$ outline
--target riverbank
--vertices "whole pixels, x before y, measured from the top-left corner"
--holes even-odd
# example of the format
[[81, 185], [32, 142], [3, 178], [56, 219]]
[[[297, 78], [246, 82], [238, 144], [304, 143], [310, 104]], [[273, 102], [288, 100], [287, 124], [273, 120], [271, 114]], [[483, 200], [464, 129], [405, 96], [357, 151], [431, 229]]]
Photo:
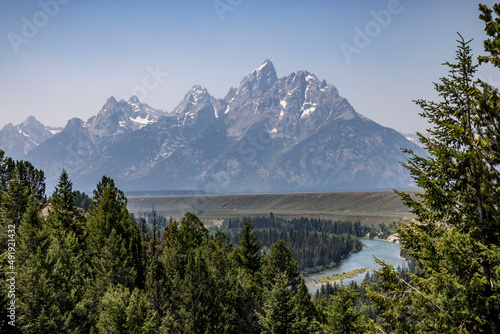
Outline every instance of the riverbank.
[[[367, 246], [361, 251], [353, 254], [343, 259], [340, 265], [325, 272], [318, 274], [311, 275], [305, 278], [309, 291], [313, 293], [320, 288], [323, 283], [314, 286], [314, 281], [319, 281], [323, 278], [350, 272], [356, 269], [362, 268], [366, 268], [366, 271], [370, 271], [377, 270], [380, 266], [374, 261], [374, 257], [378, 258], [395, 267], [402, 266], [406, 262], [399, 257], [400, 251], [400, 245], [395, 243], [380, 240], [366, 239], [362, 239], [362, 242]], [[343, 283], [348, 284], [353, 281], [357, 282], [359, 285], [365, 277], [364, 273], [351, 278], [344, 278]]]
[[[307, 277], [315, 275], [320, 275], [324, 273], [330, 272], [335, 269], [339, 267], [342, 263], [342, 262], [332, 267], [328, 267], [324, 269], [320, 269], [316, 270], [316, 268], [310, 269], [308, 269], [312, 271], [308, 272], [301, 272], [302, 277]], [[361, 243], [364, 240], [373, 240], [395, 244], [399, 244], [395, 235], [391, 235], [386, 239], [374, 238], [370, 239], [366, 237], [360, 237]], [[360, 251], [349, 254], [349, 256], [350, 256], [359, 252], [363, 251], [363, 249], [368, 246], [364, 243], [363, 243], [364, 247]], [[395, 237], [396, 241], [392, 241], [391, 237]], [[400, 259], [405, 260], [404, 258], [400, 257]], [[343, 277], [346, 278], [353, 278], [351, 277]], [[341, 279], [336, 279], [339, 280]]]
[[[390, 234], [386, 239], [382, 239], [377, 237], [369, 240], [375, 240], [384, 242], [393, 243], [399, 244], [399, 240], [396, 234]], [[365, 236], [366, 237], [360, 237], [360, 241], [361, 240], [369, 239], [369, 238]]]
[[326, 283], [331, 283], [344, 280], [344, 279], [348, 279], [353, 278], [366, 272], [368, 268], [359, 268], [344, 273], [326, 277], [321, 278], [319, 281], [315, 281], [314, 280], [312, 284], [309, 285], [314, 286], [319, 286]]

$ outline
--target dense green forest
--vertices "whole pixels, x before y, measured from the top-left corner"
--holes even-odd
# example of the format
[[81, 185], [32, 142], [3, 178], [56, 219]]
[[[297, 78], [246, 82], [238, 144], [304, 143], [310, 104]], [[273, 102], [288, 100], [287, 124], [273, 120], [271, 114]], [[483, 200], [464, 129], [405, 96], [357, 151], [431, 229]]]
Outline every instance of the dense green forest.
[[241, 227], [242, 221], [251, 220], [255, 230], [262, 229], [291, 230], [299, 230], [301, 229], [312, 232], [324, 232], [337, 235], [344, 234], [351, 234], [358, 237], [365, 237], [373, 230], [366, 226], [362, 226], [360, 222], [340, 221], [332, 221], [327, 219], [303, 217], [286, 219], [276, 216], [272, 212], [268, 216], [254, 217], [250, 217], [239, 219], [229, 219], [222, 224], [221, 229], [226, 230], [237, 229]]
[[362, 227], [359, 223], [323, 221], [319, 219], [299, 218], [288, 220], [271, 215], [267, 217], [256, 217], [240, 219], [230, 219], [221, 226], [220, 231], [225, 233], [233, 244], [237, 245], [240, 241], [240, 235], [239, 228], [244, 221], [251, 221], [255, 230], [257, 240], [261, 242], [264, 253], [278, 240], [282, 240], [291, 252], [293, 258], [299, 263], [299, 271], [303, 274], [309, 274], [337, 266], [341, 260], [350, 254], [362, 250], [363, 244], [355, 235], [364, 236], [369, 228]]
[[[2, 227], [10, 231], [2, 236], [2, 282], [0, 300], [3, 332], [34, 333], [76, 332], [81, 333], [157, 333], [168, 332], [191, 333], [212, 333], [216, 331], [231, 333], [272, 333], [276, 332], [313, 333], [329, 327], [331, 309], [322, 307], [320, 316], [299, 273], [299, 266], [286, 242], [295, 250], [305, 249], [323, 236], [331, 243], [330, 247], [346, 254], [362, 246], [358, 238], [346, 234], [336, 235], [308, 230], [282, 231], [277, 228], [255, 231], [251, 222], [246, 220], [238, 231], [238, 246], [234, 247], [227, 235], [219, 231], [211, 234], [196, 216], [189, 213], [179, 222], [171, 219], [166, 225], [164, 218], [155, 212], [145, 217], [134, 218], [127, 210], [125, 197], [111, 178], [103, 177], [91, 198], [73, 189], [68, 175], [64, 170], [51, 197], [47, 200], [44, 193], [44, 173], [27, 162], [14, 161], [1, 153], [0, 168], [3, 186], [0, 201]], [[340, 253], [319, 253], [317, 258], [329, 262], [340, 261]], [[42, 208], [48, 208], [48, 215], [42, 215]]]

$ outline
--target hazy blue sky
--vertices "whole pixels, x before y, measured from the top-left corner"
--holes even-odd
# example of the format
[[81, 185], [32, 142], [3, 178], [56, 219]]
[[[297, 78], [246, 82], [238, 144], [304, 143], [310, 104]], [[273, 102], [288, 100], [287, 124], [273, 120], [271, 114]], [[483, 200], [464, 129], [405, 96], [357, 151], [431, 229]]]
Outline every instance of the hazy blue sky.
[[[241, 79], [267, 58], [273, 62], [280, 78], [300, 70], [307, 70], [337, 87], [341, 96], [346, 97], [358, 112], [383, 125], [405, 132], [425, 130], [427, 123], [418, 116], [419, 108], [411, 101], [418, 98], [435, 99], [432, 82], [446, 74], [446, 68], [440, 64], [455, 57], [457, 31], [467, 39], [474, 38], [473, 47], [475, 55], [482, 54], [483, 24], [478, 18], [478, 2], [469, 0], [368, 0], [358, 1], [336, 0], [289, 0], [285, 1], [241, 0], [161, 0], [157, 1], [55, 0], [28, 1], [18, 0], [0, 0], [0, 127], [10, 122], [16, 125], [32, 114], [46, 125], [64, 126], [69, 118], [78, 117], [86, 120], [97, 113], [108, 97], [125, 98], [135, 92], [154, 108], [171, 111], [193, 85], [202, 84], [215, 97], [223, 98], [231, 86], [238, 86]], [[484, 67], [481, 72], [483, 79], [500, 86], [500, 71]], [[495, 1], [481, 1], [491, 6]]]

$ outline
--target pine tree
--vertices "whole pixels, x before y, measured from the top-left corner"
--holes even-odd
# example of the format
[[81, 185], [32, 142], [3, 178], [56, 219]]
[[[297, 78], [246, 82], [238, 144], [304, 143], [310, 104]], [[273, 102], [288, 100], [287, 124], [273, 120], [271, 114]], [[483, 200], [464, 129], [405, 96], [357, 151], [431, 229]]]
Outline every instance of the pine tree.
[[147, 301], [143, 292], [138, 289], [134, 289], [131, 293], [129, 289], [119, 285], [109, 288], [102, 298], [100, 305], [98, 319], [96, 327], [99, 333], [146, 333], [150, 332], [145, 328], [151, 316], [149, 310]]
[[473, 79], [478, 65], [473, 64], [469, 42], [460, 39], [457, 54], [457, 64], [445, 63], [450, 69], [450, 75], [434, 86], [444, 101], [438, 103], [418, 100], [417, 104], [423, 109], [422, 115], [433, 125], [430, 138], [419, 137], [429, 153], [427, 157], [420, 157], [409, 151], [411, 158], [406, 165], [417, 185], [424, 190], [415, 197], [399, 192], [405, 203], [416, 216], [416, 220], [397, 223], [396, 231], [402, 245], [409, 255], [416, 258], [423, 273], [412, 275], [410, 281], [406, 281], [391, 266], [384, 266], [378, 273], [384, 282], [380, 287], [384, 293], [370, 292], [370, 297], [384, 312], [383, 316], [393, 332], [482, 332], [497, 333], [500, 329], [499, 325], [500, 297], [499, 283], [500, 273], [500, 213], [498, 203], [500, 196], [499, 150], [500, 98], [497, 90]]
[[241, 231], [240, 246], [234, 250], [234, 255], [235, 259], [239, 266], [252, 276], [260, 270], [262, 264], [261, 259], [260, 252], [262, 244], [256, 238], [256, 234], [253, 228], [253, 224], [249, 221], [245, 221], [243, 227]]
[[135, 248], [134, 243], [138, 242], [134, 236], [138, 229], [128, 212], [126, 205], [126, 199], [122, 191], [116, 188], [113, 180], [104, 176], [94, 192], [94, 202], [90, 205], [87, 227], [88, 239], [87, 237], [88, 253], [92, 259], [91, 261], [95, 266], [96, 279], [100, 281], [101, 289], [106, 289], [111, 285], [121, 284], [127, 287], [132, 287], [136, 280], [137, 268], [133, 266], [139, 262], [133, 258], [134, 254], [138, 255], [137, 252], [131, 254], [130, 250]]
[[335, 296], [332, 297], [333, 301], [327, 315], [327, 323], [324, 327], [327, 332], [330, 333], [346, 334], [365, 333], [369, 332], [370, 326], [368, 322], [355, 307], [355, 302], [358, 295], [354, 288], [342, 285], [340, 285]]
[[45, 176], [43, 171], [35, 168], [30, 162], [24, 161], [16, 161], [15, 166], [12, 177], [24, 182], [25, 185], [30, 189], [30, 193], [41, 203], [45, 200]]
[[293, 312], [295, 321], [292, 324], [292, 329], [294, 333], [321, 333], [320, 325], [317, 319], [318, 313], [315, 306], [311, 300], [311, 296], [306, 285], [303, 277], [300, 277], [300, 282], [298, 290], [294, 298], [294, 305]]
[[134, 289], [136, 284], [142, 285], [143, 279], [137, 280], [137, 273], [144, 265], [141, 259], [139, 231], [128, 211], [126, 205], [127, 201], [122, 191], [117, 188], [111, 178], [103, 177], [96, 188], [87, 219], [84, 232], [86, 236], [85, 269], [87, 273], [84, 285], [85, 289], [85, 294], [77, 305], [74, 318], [81, 323], [86, 332], [94, 330], [98, 319], [100, 301], [106, 292], [119, 284], [128, 289]]
[[67, 173], [64, 169], [60, 176], [58, 185], [56, 187], [50, 199], [50, 203], [51, 205], [49, 211], [48, 220], [53, 224], [55, 228], [61, 228], [67, 231], [73, 231], [77, 236], [81, 236], [83, 233], [83, 217], [80, 211], [75, 204], [76, 193], [73, 190], [72, 182], [71, 182]]
[[152, 312], [154, 312], [157, 326], [158, 328], [161, 320], [165, 315], [170, 304], [170, 300], [172, 288], [172, 284], [171, 277], [167, 276], [166, 270], [164, 264], [159, 255], [154, 255], [147, 269], [146, 282], [146, 291], [147, 297], [151, 305]]
[[271, 288], [268, 292], [268, 296], [262, 308], [262, 311], [257, 314], [258, 318], [258, 322], [261, 327], [261, 332], [264, 334], [284, 334], [293, 333], [293, 325], [296, 321], [293, 310], [294, 308], [294, 304], [293, 295], [288, 286], [288, 276], [284, 273], [280, 273], [275, 279]]
[[264, 256], [262, 270], [264, 278], [264, 285], [268, 287], [274, 284], [275, 280], [280, 274], [284, 274], [287, 279], [288, 285], [294, 294], [296, 292], [299, 284], [299, 280], [298, 263], [292, 258], [292, 254], [285, 244], [283, 240], [279, 240], [272, 245], [269, 254]]
[[[500, 4], [494, 4], [492, 8], [490, 8], [485, 5], [479, 4], [479, 10], [483, 13], [478, 17], [485, 22], [485, 32], [490, 38], [484, 41], [484, 47], [485, 51], [489, 53], [489, 55], [483, 56], [478, 57], [480, 63], [484, 62], [488, 62], [492, 64], [497, 67], [500, 67], [500, 43], [499, 45], [500, 37]], [[492, 13], [495, 13], [496, 17], [494, 19]]]
[[71, 231], [67, 232], [55, 229], [51, 226], [43, 223], [36, 201], [33, 200], [24, 218], [20, 229], [19, 244], [19, 272], [20, 272], [18, 288], [20, 320], [24, 331], [28, 333], [42, 333], [65, 332], [74, 330], [79, 325], [71, 321], [75, 307], [84, 293], [84, 273], [81, 269], [82, 261], [82, 254], [76, 235]]
[[15, 163], [13, 159], [5, 156], [5, 152], [1, 150], [0, 151], [0, 190], [2, 191], [6, 191], [8, 186], [8, 182], [13, 178], [13, 175], [15, 167]]
[[7, 230], [7, 225], [15, 225], [17, 230], [28, 206], [28, 199], [30, 195], [29, 189], [24, 182], [14, 178], [9, 181], [6, 192], [0, 192], [0, 221], [3, 224], [4, 230]]
[[41, 170], [35, 169], [31, 163], [24, 161], [15, 161], [11, 158], [5, 156], [5, 152], [0, 149], [0, 191], [7, 191], [9, 183], [12, 179], [22, 181], [24, 185], [28, 187], [30, 194], [34, 195], [37, 200], [41, 203], [44, 201], [45, 195], [45, 179], [44, 172]]

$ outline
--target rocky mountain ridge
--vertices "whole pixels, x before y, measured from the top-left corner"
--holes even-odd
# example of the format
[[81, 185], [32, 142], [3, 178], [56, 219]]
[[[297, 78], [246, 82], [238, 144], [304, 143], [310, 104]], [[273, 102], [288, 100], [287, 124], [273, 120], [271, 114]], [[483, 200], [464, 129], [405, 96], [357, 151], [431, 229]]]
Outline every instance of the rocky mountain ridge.
[[418, 152], [423, 151], [396, 131], [382, 126], [358, 114], [346, 99], [342, 98], [334, 86], [306, 71], [299, 71], [278, 79], [273, 63], [267, 60], [241, 80], [239, 87], [230, 89], [223, 99], [214, 98], [203, 86], [195, 85], [170, 114], [152, 108], [133, 97], [128, 101], [109, 99], [98, 114], [85, 122], [78, 119], [71, 119], [64, 129], [33, 148], [23, 157], [46, 171], [51, 181], [55, 180], [63, 167], [68, 170], [76, 186], [85, 189], [92, 187], [103, 174], [113, 177], [125, 190], [196, 190], [211, 193], [236, 193], [326, 191], [401, 188], [412, 188], [411, 178], [399, 162], [407, 160], [399, 148], [410, 148]]

